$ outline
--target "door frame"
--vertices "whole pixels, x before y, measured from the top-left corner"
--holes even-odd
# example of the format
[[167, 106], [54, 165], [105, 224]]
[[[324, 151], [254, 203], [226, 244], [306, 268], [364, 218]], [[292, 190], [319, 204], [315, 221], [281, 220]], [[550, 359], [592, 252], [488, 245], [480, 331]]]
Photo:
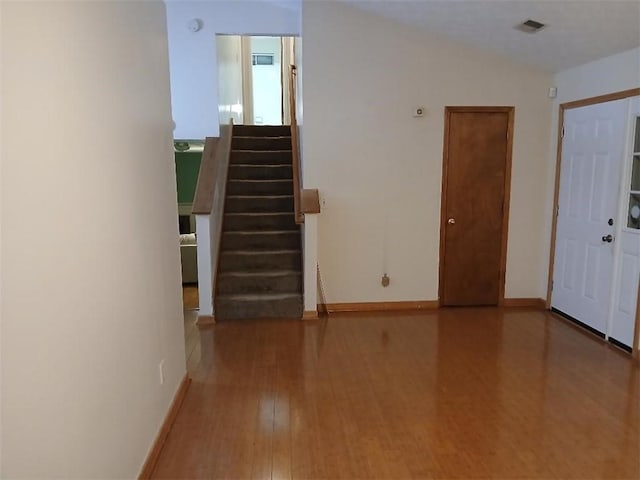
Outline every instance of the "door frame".
[[515, 106], [446, 106], [444, 113], [444, 140], [441, 197], [440, 240], [438, 306], [442, 308], [445, 271], [446, 226], [447, 218], [448, 168], [449, 155], [450, 123], [452, 113], [507, 113], [508, 117], [507, 132], [507, 147], [505, 163], [504, 193], [502, 226], [498, 306], [503, 306], [504, 302], [508, 235], [510, 202], [513, 141]]
[[[559, 104], [559, 108], [557, 138], [556, 159], [554, 194], [552, 216], [549, 263], [546, 305], [546, 309], [550, 311], [551, 307], [552, 286], [554, 270], [557, 227], [557, 215], [558, 209], [561, 168], [564, 119], [564, 114], [566, 110], [624, 99], [640, 95], [640, 88], [631, 89]], [[634, 332], [634, 345], [632, 345], [632, 356], [637, 359], [640, 358], [638, 347], [638, 339], [640, 328], [640, 284], [639, 289], [638, 302]]]

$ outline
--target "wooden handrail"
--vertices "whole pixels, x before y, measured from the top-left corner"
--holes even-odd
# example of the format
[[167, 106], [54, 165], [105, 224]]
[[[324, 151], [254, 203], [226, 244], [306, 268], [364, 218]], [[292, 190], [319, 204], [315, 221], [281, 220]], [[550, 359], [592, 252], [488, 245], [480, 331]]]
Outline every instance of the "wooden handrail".
[[214, 202], [214, 196], [220, 198], [224, 198], [226, 188], [226, 184], [231, 148], [231, 143], [233, 123], [220, 126], [220, 137], [207, 137], [206, 139], [196, 187], [192, 213], [195, 214], [210, 214], [223, 215], [223, 212], [213, 212]]
[[289, 83], [289, 100], [291, 127], [292, 157], [293, 183], [294, 204], [295, 220], [298, 225], [304, 223], [304, 214], [301, 207], [301, 180], [300, 176], [301, 172], [298, 132], [296, 104], [296, 85], [297, 71], [295, 65], [291, 65]]

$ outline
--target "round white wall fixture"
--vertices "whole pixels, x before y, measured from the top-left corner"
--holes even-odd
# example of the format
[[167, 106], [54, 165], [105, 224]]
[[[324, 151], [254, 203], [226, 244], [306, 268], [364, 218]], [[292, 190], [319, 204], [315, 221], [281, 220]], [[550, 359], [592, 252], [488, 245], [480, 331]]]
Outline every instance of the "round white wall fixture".
[[201, 19], [195, 18], [194, 18], [187, 23], [187, 27], [190, 32], [195, 33], [201, 30], [203, 26], [203, 22]]

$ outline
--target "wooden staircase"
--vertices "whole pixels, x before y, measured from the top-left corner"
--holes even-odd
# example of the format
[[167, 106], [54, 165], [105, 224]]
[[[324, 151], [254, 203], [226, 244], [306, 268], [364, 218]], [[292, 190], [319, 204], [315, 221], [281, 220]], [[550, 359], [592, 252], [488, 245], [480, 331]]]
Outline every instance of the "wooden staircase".
[[289, 126], [256, 126], [234, 125], [231, 143], [231, 152], [227, 181], [221, 246], [214, 299], [216, 320], [262, 318], [301, 318], [303, 310], [301, 236], [300, 229], [295, 220], [294, 208], [291, 131]]

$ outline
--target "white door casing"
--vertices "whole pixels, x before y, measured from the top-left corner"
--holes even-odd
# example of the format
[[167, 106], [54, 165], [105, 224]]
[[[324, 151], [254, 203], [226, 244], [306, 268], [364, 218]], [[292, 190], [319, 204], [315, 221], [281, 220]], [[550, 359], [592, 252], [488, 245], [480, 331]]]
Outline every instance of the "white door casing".
[[[610, 234], [615, 242], [618, 205], [620, 194], [622, 168], [626, 138], [629, 99], [565, 110], [561, 166], [552, 299], [551, 306], [601, 333], [606, 334], [612, 289], [614, 258], [614, 242], [602, 241]], [[613, 225], [609, 225], [609, 219], [613, 219]]]

